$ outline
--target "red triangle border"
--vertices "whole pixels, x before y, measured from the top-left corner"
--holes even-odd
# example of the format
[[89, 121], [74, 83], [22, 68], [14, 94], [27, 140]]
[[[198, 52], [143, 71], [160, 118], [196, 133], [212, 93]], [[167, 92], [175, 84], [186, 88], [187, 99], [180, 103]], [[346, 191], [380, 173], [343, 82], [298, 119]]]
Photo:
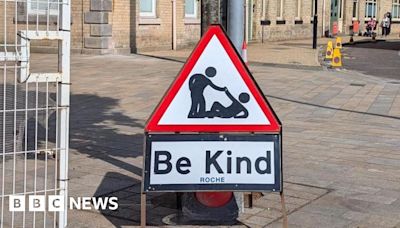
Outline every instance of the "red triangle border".
[[[201, 39], [184, 66], [178, 75], [149, 119], [145, 127], [145, 132], [151, 133], [152, 132], [210, 132], [256, 132], [279, 133], [281, 130], [281, 124], [275, 113], [270, 106], [268, 101], [262, 93], [247, 67], [239, 56], [235, 49], [220, 25], [211, 25], [205, 35]], [[186, 80], [195, 65], [210, 41], [214, 35], [217, 37], [223, 46], [245, 83], [270, 122], [270, 125], [242, 125], [244, 124], [236, 125], [199, 125], [159, 125], [158, 123], [166, 111], [183, 84]]]

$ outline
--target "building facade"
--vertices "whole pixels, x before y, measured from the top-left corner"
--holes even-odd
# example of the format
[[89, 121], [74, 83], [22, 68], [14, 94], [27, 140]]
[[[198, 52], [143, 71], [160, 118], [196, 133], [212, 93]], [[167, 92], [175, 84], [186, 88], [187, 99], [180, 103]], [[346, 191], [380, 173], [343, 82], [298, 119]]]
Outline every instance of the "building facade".
[[[194, 45], [200, 38], [200, 13], [198, 0], [72, 0], [71, 5], [72, 10], [71, 39], [71, 48], [73, 53], [98, 54], [126, 54], [139, 51], [182, 48]], [[62, 0], [32, 0], [28, 1], [0, 1], [0, 9], [7, 9], [6, 19], [0, 13], [0, 20], [7, 23], [0, 23], [0, 32], [5, 34], [0, 34], [0, 43], [9, 42], [15, 42], [15, 30], [35, 30], [38, 26], [41, 30], [48, 26], [54, 26], [59, 16], [58, 6]], [[32, 42], [31, 47], [33, 51], [50, 52], [54, 51], [57, 46], [57, 42], [48, 41]], [[45, 23], [50, 20], [50, 25]]]
[[[247, 0], [247, 4], [246, 11], [247, 15], [246, 19], [246, 38], [250, 41], [259, 41], [263, 38], [266, 40], [281, 40], [307, 38], [312, 37], [314, 8], [315, 0]], [[392, 16], [392, 25], [391, 32], [398, 34], [400, 31], [400, 0], [317, 0], [318, 6], [318, 36], [325, 36], [331, 35], [335, 29], [339, 35], [344, 34], [352, 34], [354, 23], [357, 22], [359, 26], [358, 31], [362, 33], [365, 29], [365, 25], [372, 18], [378, 21], [378, 25], [382, 20], [385, 13], [390, 12]], [[381, 34], [381, 27], [377, 26], [378, 34]]]
[[[91, 54], [124, 54], [154, 50], [164, 50], [179, 49], [192, 46], [199, 40], [201, 29], [201, 0], [72, 0], [72, 39], [71, 44], [72, 52]], [[315, 0], [243, 0], [245, 4], [245, 37], [248, 42], [259, 42], [263, 40], [276, 40], [299, 39], [312, 37], [314, 6]], [[352, 33], [354, 21], [359, 21], [359, 31], [365, 30], [365, 24], [374, 17], [379, 23], [387, 11], [392, 13], [392, 33], [400, 33], [400, 0], [318, 0], [318, 35], [320, 36], [332, 34], [334, 25], [340, 35]], [[6, 35], [0, 33], [0, 43], [4, 43], [4, 39], [11, 43], [15, 38], [15, 30], [28, 27], [33, 30], [38, 26], [47, 26], [42, 23], [47, 17], [52, 21], [57, 22], [59, 0], [38, 1], [32, 0], [19, 2], [1, 1], [0, 8], [4, 9], [4, 4], [9, 4], [6, 8], [9, 12], [6, 17], [0, 15], [1, 21], [6, 20], [6, 30], [3, 23], [0, 24], [0, 31], [8, 31]], [[50, 41], [32, 42], [32, 51], [50, 52], [56, 48], [58, 43]], [[220, 20], [222, 24], [226, 24], [226, 4], [228, 0], [218, 0], [220, 5]], [[14, 11], [19, 12], [16, 18]]]

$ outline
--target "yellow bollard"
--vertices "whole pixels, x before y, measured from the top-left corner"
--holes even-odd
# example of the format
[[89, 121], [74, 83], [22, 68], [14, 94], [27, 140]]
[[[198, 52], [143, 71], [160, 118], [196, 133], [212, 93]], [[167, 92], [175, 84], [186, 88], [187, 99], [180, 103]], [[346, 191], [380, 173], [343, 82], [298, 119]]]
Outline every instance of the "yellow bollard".
[[329, 41], [327, 45], [326, 54], [325, 59], [332, 59], [333, 57], [333, 46], [332, 41]]
[[333, 57], [331, 62], [331, 66], [334, 67], [341, 67], [342, 65], [342, 58], [341, 53], [339, 48], [335, 48], [333, 52]]
[[341, 49], [342, 47], [342, 38], [341, 37], [337, 37], [336, 40], [335, 48], [337, 48]]

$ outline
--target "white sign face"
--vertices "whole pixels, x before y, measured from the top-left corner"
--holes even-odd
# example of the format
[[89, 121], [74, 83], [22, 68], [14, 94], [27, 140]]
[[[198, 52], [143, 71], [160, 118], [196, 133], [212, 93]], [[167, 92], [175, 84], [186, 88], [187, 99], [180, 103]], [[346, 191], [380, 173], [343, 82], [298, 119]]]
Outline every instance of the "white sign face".
[[276, 145], [271, 141], [184, 141], [180, 142], [172, 141], [153, 141], [151, 144], [150, 176], [150, 185], [179, 184], [194, 184], [198, 185], [207, 184], [275, 184], [280, 181], [275, 179], [275, 153], [274, 149]]
[[234, 64], [216, 35], [214, 35], [204, 50], [183, 84], [158, 123], [160, 125], [270, 125], [270, 122], [248, 87]]

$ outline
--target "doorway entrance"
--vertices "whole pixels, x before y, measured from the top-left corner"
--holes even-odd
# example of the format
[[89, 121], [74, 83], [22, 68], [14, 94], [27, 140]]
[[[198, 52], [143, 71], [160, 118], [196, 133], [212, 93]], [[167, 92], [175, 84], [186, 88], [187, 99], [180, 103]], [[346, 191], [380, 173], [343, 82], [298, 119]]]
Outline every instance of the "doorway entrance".
[[339, 1], [341, 0], [332, 0], [331, 3], [331, 7], [330, 24], [330, 33], [334, 35], [338, 32], [338, 27], [339, 9]]

